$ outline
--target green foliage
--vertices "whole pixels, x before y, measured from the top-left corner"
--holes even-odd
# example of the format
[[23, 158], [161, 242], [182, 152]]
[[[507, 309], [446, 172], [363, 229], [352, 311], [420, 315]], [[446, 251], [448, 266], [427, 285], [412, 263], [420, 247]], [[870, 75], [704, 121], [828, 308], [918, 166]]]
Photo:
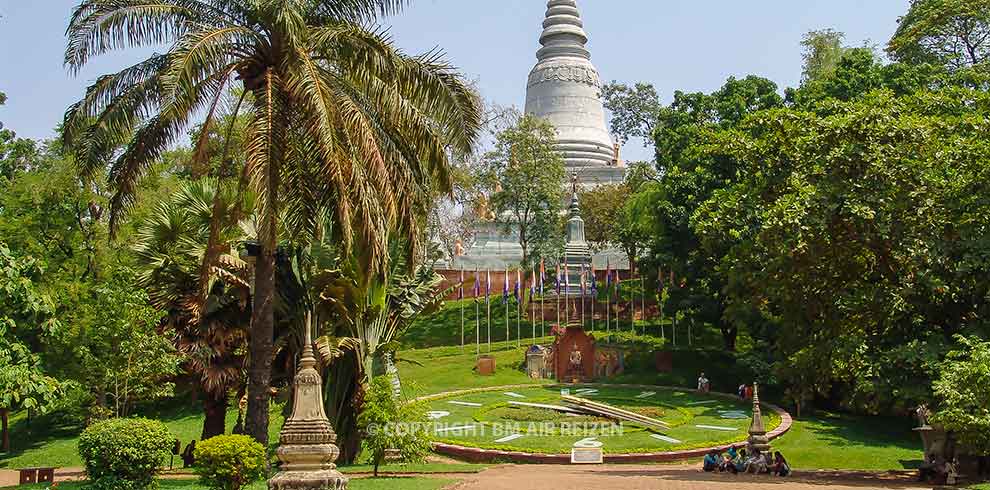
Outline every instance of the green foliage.
[[0, 242], [0, 322], [0, 410], [7, 411], [18, 408], [45, 411], [56, 401], [60, 388], [60, 382], [46, 374], [40, 357], [32, 347], [56, 334], [60, 326], [53, 316], [54, 308], [50, 298], [37, 290], [36, 281], [42, 273], [41, 265], [36, 259], [15, 257], [4, 243]]
[[358, 419], [358, 425], [365, 436], [363, 440], [364, 448], [370, 452], [376, 478], [379, 466], [385, 461], [387, 451], [392, 449], [399, 451], [399, 458], [404, 461], [418, 461], [429, 451], [431, 438], [427, 430], [426, 409], [421, 403], [404, 403], [395, 396], [389, 380], [381, 376], [372, 381], [370, 388], [366, 394], [365, 403]]
[[601, 251], [609, 246], [618, 245], [625, 251], [631, 263], [635, 263], [638, 255], [648, 235], [638, 224], [636, 213], [632, 212], [627, 204], [631, 197], [649, 182], [653, 182], [657, 178], [654, 170], [648, 164], [640, 163], [630, 166], [625, 182], [621, 184], [611, 184], [601, 185], [589, 190], [581, 191], [579, 197], [581, 209], [581, 215], [585, 222], [586, 239], [594, 251]]
[[801, 43], [804, 49], [803, 57], [804, 63], [802, 74], [803, 82], [821, 79], [831, 75], [835, 70], [845, 50], [842, 43], [845, 36], [842, 32], [829, 29], [811, 31], [805, 34]]
[[196, 462], [196, 471], [200, 478], [200, 482], [214, 490], [239, 490], [251, 483], [258, 480], [264, 475], [266, 467], [266, 455], [264, 447], [247, 435], [221, 435], [203, 441], [197, 444], [194, 454]]
[[735, 306], [758, 306], [764, 318], [780, 327], [770, 338], [789, 368], [777, 373], [796, 387], [795, 399], [810, 397], [811, 392], [837, 394], [852, 408], [873, 411], [912, 404], [926, 396], [927, 371], [953, 335], [967, 329], [985, 329], [981, 319], [988, 307], [984, 277], [990, 265], [981, 251], [985, 238], [987, 202], [974, 196], [984, 195], [990, 149], [986, 143], [986, 116], [990, 103], [985, 92], [951, 88], [899, 97], [888, 91], [874, 92], [850, 102], [831, 101], [821, 106], [821, 114], [786, 109], [757, 113], [736, 130], [712, 137], [708, 146], [713, 158], [729, 158], [739, 162], [739, 181], [717, 192], [695, 212], [692, 222], [705, 250], [720, 257], [720, 267], [727, 272], [727, 294]]
[[611, 131], [618, 139], [621, 144], [627, 143], [630, 138], [643, 138], [645, 146], [652, 144], [652, 138], [662, 111], [663, 107], [656, 89], [652, 84], [638, 83], [631, 87], [614, 81], [603, 86], [601, 96], [604, 106], [611, 114], [610, 125]]
[[549, 122], [527, 115], [519, 119], [517, 123], [497, 135], [495, 149], [485, 155], [479, 173], [479, 180], [490, 194], [495, 220], [506, 219], [505, 225], [518, 234], [519, 242], [523, 249], [523, 263], [528, 267], [539, 263], [541, 257], [555, 262], [563, 245], [559, 232], [561, 224], [558, 210], [563, 198], [563, 185], [565, 175], [563, 155], [555, 149], [556, 137], [555, 130]]
[[156, 488], [157, 484], [153, 477], [159, 472], [161, 466], [169, 457], [174, 440], [168, 429], [162, 422], [146, 419], [136, 418], [134, 419], [113, 419], [95, 424], [86, 429], [79, 438], [78, 449], [84, 462], [87, 475], [94, 487], [100, 490], [138, 490]]
[[954, 433], [958, 441], [969, 454], [980, 455], [990, 453], [990, 343], [973, 338], [958, 337], [960, 348], [949, 353], [940, 367], [938, 377], [933, 384], [933, 391], [939, 402], [937, 410], [932, 418], [934, 422], [942, 425], [946, 430]]
[[951, 70], [978, 65], [988, 60], [990, 56], [990, 0], [912, 0], [908, 13], [900, 19], [898, 28], [888, 45], [887, 51], [895, 59], [913, 64], [930, 63], [941, 65]]

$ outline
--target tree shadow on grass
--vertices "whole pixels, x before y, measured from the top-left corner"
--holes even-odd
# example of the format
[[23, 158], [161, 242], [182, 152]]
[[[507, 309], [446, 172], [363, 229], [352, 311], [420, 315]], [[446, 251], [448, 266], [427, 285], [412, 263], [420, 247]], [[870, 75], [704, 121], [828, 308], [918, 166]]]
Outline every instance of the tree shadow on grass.
[[37, 415], [29, 419], [23, 411], [12, 418], [9, 428], [9, 432], [11, 443], [11, 451], [6, 453], [0, 453], [0, 468], [11, 468], [11, 461], [23, 456], [25, 452], [36, 450], [47, 444], [61, 440], [68, 440], [76, 438], [82, 429], [81, 424], [56, 414]]
[[878, 416], [866, 417], [832, 414], [819, 414], [802, 420], [806, 423], [805, 430], [814, 433], [821, 440], [830, 446], [838, 448], [858, 446], [868, 448], [896, 448], [908, 451], [917, 451], [920, 459], [898, 460], [905, 469], [918, 469], [922, 463], [921, 456], [921, 444], [912, 431], [909, 423], [904, 418]]

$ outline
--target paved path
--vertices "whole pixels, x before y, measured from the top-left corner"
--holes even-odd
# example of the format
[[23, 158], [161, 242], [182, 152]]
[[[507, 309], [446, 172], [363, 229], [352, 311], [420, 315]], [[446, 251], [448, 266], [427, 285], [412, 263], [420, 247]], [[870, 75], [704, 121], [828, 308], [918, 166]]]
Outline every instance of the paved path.
[[856, 475], [819, 473], [802, 475], [792, 478], [781, 478], [751, 475], [707, 474], [701, 473], [696, 466], [648, 466], [626, 465], [582, 466], [504, 465], [462, 479], [460, 483], [450, 486], [449, 490], [583, 490], [587, 489], [604, 490], [755, 490], [759, 489], [790, 490], [820, 490], [824, 487], [833, 490], [894, 489], [932, 488], [921, 486], [902, 475]]

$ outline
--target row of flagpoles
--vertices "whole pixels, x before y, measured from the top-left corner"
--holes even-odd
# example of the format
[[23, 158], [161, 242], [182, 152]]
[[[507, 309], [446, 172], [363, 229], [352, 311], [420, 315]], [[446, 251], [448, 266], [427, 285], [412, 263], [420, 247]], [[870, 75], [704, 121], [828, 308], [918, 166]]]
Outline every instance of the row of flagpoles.
[[[599, 294], [597, 275], [594, 266], [586, 267], [581, 263], [579, 279], [580, 298], [569, 298], [570, 286], [569, 265], [565, 262], [562, 267], [558, 264], [553, 278], [556, 300], [557, 324], [561, 325], [561, 314], [560, 301], [564, 301], [564, 324], [569, 323], [571, 309], [569, 305], [571, 299], [580, 299], [580, 323], [585, 326], [585, 299], [591, 292], [591, 322], [593, 331], [596, 323], [594, 308]], [[521, 345], [521, 312], [523, 295], [526, 288], [521, 269], [516, 270], [514, 285], [510, 289], [510, 270], [506, 268], [503, 278], [502, 303], [505, 308], [505, 341], [510, 341], [510, 299], [516, 299], [516, 336], [517, 346]], [[621, 299], [620, 291], [622, 280], [617, 269], [612, 269], [607, 261], [605, 277], [606, 307], [606, 331], [610, 337], [612, 329], [620, 330], [619, 312], [615, 311], [615, 319], [611, 318], [613, 294], [617, 305]], [[540, 337], [546, 337], [544, 304], [546, 271], [545, 264], [541, 261], [538, 275], [536, 269], [532, 269], [529, 284], [529, 304], [533, 304], [538, 294], [540, 305]], [[476, 268], [474, 276], [473, 295], [475, 302], [475, 333], [476, 355], [481, 353], [481, 307], [482, 293], [481, 270]], [[489, 353], [492, 345], [491, 330], [492, 282], [490, 269], [485, 269], [484, 298], [487, 333], [486, 341]], [[646, 294], [643, 277], [632, 279], [639, 282], [641, 287], [641, 306], [644, 320], [646, 316]], [[630, 299], [629, 325], [635, 334], [635, 319], [636, 299], [633, 295]], [[662, 269], [658, 271], [657, 290], [658, 300], [661, 300], [665, 287], [665, 276]], [[460, 302], [461, 330], [461, 348], [465, 347], [465, 326], [464, 301]], [[461, 268], [457, 299], [465, 300], [465, 270]], [[534, 342], [537, 338], [535, 312], [530, 308], [531, 335]], [[658, 301], [661, 337], [667, 338], [664, 330], [662, 301]], [[675, 283], [672, 269], [669, 273], [669, 284], [673, 287], [684, 287]], [[673, 340], [676, 346], [676, 314], [673, 318]], [[689, 344], [692, 337], [689, 331]]]

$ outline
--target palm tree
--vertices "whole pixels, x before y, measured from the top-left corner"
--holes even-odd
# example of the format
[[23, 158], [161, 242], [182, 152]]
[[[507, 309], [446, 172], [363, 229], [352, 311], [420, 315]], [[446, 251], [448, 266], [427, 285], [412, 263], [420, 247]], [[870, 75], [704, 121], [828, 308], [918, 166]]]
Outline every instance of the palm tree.
[[[219, 189], [211, 178], [183, 185], [172, 197], [161, 203], [139, 229], [135, 249], [139, 269], [138, 282], [147, 290], [152, 304], [167, 313], [164, 319], [165, 331], [172, 334], [178, 351], [184, 355], [186, 370], [198, 377], [204, 393], [203, 403], [205, 416], [201, 440], [225, 433], [226, 412], [231, 391], [243, 385], [244, 356], [248, 335], [250, 286], [248, 266], [237, 257], [235, 246], [245, 237], [236, 216], [240, 206], [233, 192]], [[218, 253], [217, 261], [205, 273], [201, 271], [214, 224], [219, 231], [214, 248]], [[199, 299], [202, 289], [208, 292], [204, 302]], [[206, 284], [199, 283], [205, 277]]]
[[202, 138], [208, 138], [218, 104], [231, 87], [240, 84], [247, 99], [248, 130], [244, 174], [256, 197], [259, 251], [255, 265], [250, 347], [247, 432], [263, 443], [267, 442], [268, 406], [274, 317], [275, 259], [281, 206], [288, 211], [287, 229], [313, 231], [327, 213], [333, 217], [332, 235], [346, 252], [359, 240], [362, 260], [371, 270], [381, 270], [388, 262], [387, 236], [391, 230], [414, 237], [426, 190], [432, 186], [447, 191], [450, 187], [448, 151], [469, 152], [478, 135], [481, 116], [479, 98], [437, 51], [414, 57], [399, 52], [382, 32], [364, 28], [360, 23], [398, 11], [405, 0], [83, 0], [74, 11], [69, 24], [65, 64], [75, 74], [92, 58], [119, 49], [166, 45], [166, 52], [96, 80], [81, 100], [67, 110], [63, 136], [90, 174], [111, 160], [109, 177], [114, 190], [110, 205], [112, 230], [134, 201], [136, 184], [149, 166], [183, 135], [183, 130], [198, 114], [204, 114]]

